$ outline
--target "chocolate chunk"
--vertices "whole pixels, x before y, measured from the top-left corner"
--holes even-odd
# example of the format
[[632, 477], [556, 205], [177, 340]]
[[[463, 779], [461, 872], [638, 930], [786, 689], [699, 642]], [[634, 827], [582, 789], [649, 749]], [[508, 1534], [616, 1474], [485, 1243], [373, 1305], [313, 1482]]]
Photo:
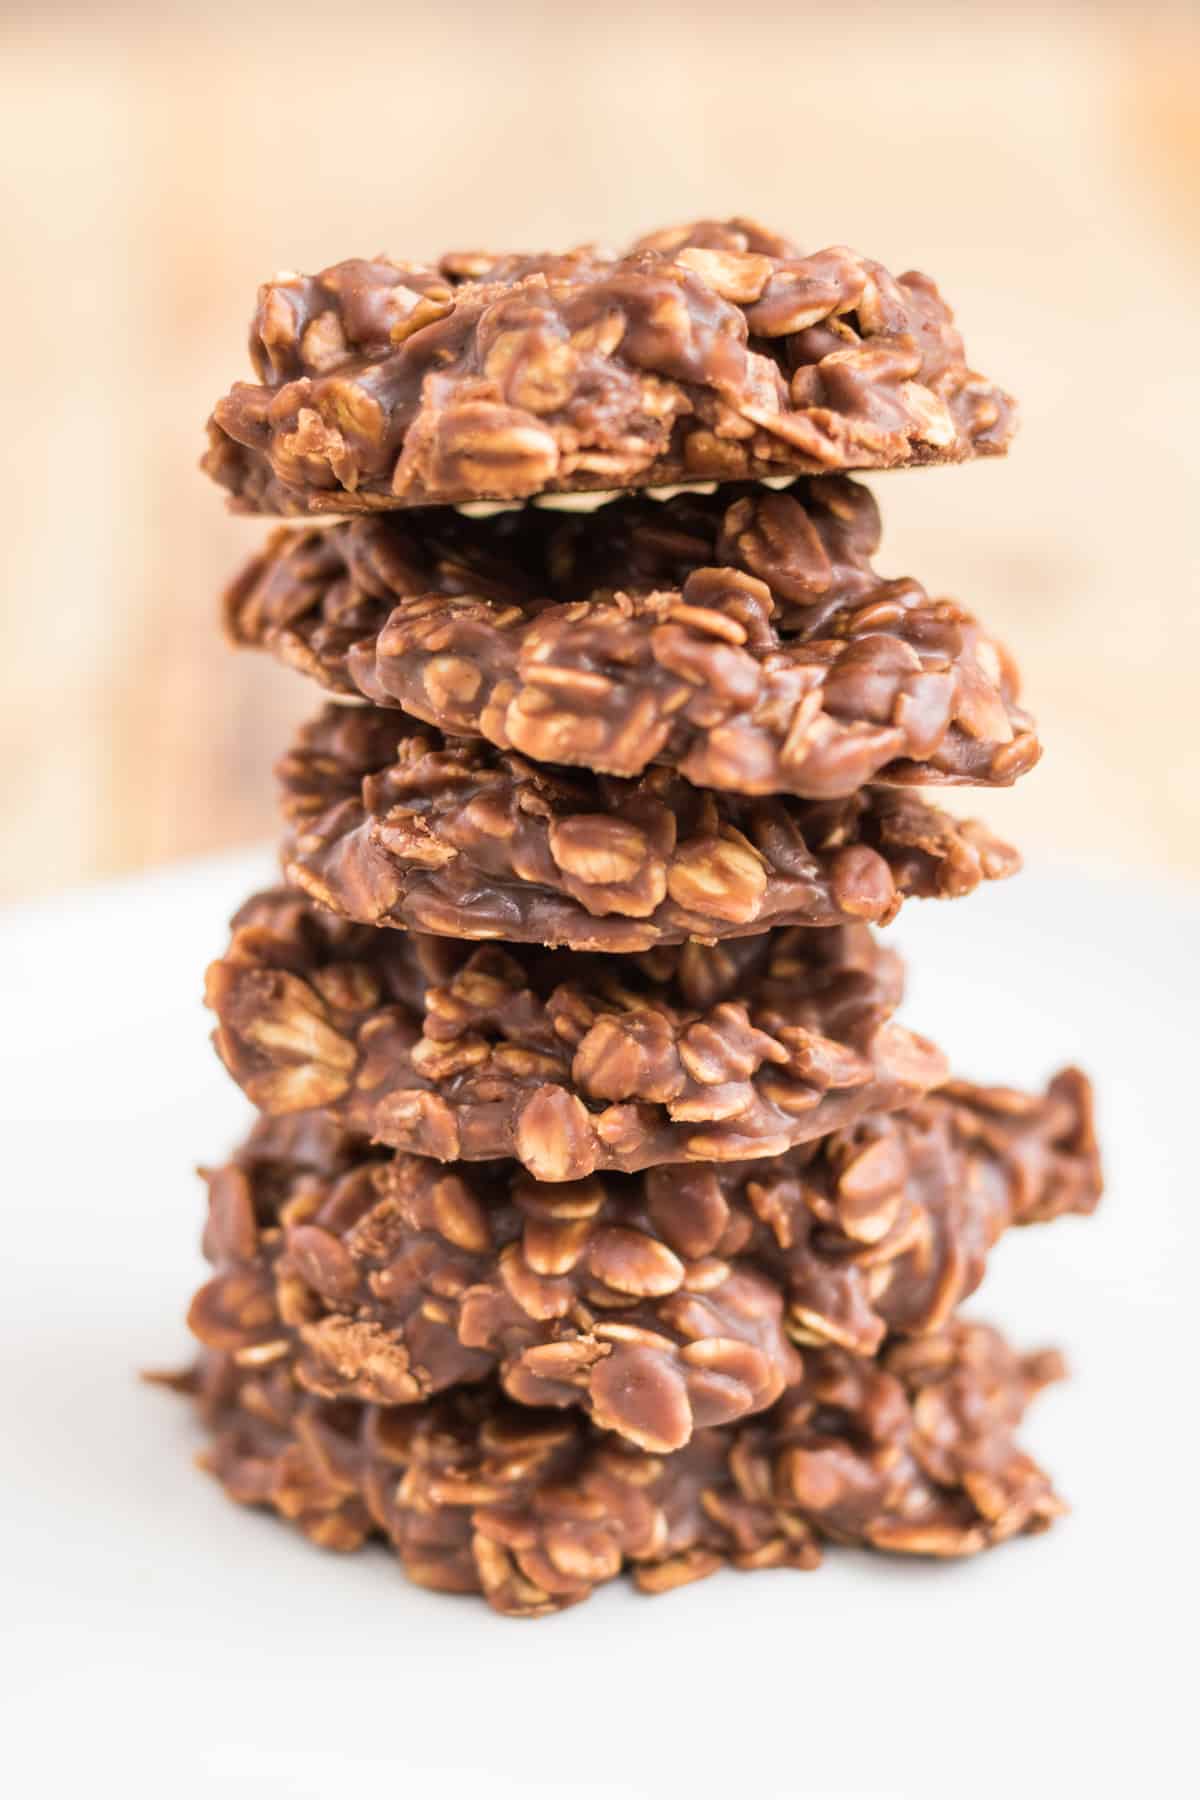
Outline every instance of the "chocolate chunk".
[[764, 1163], [705, 1165], [542, 1185], [512, 1163], [447, 1168], [428, 1159], [364, 1146], [353, 1157], [332, 1132], [298, 1135], [293, 1120], [262, 1120], [233, 1161], [210, 1173], [206, 1252], [218, 1272], [193, 1300], [191, 1326], [205, 1346], [254, 1359], [284, 1342], [300, 1386], [326, 1397], [404, 1404], [498, 1373], [506, 1393], [526, 1406], [584, 1406], [596, 1423], [653, 1452], [677, 1451], [698, 1430], [763, 1411], [800, 1372], [792, 1341], [874, 1354], [888, 1335], [936, 1332], [982, 1280], [990, 1247], [1007, 1227], [1093, 1209], [1100, 1189], [1087, 1083], [1076, 1071], [1064, 1071], [1041, 1097], [956, 1085], [898, 1114], [876, 1117]]
[[360, 923], [410, 927], [451, 936], [627, 953], [695, 938], [708, 942], [754, 934], [776, 925], [832, 926], [857, 921], [886, 924], [910, 895], [954, 897], [1017, 870], [1020, 858], [979, 822], [954, 819], [908, 792], [879, 788], [827, 803], [702, 793], [668, 769], [654, 769], [635, 782], [547, 768], [479, 743], [416, 729], [396, 711], [329, 704], [300, 734], [297, 746], [279, 765], [285, 812], [294, 830], [284, 850], [285, 877], [322, 905]]
[[969, 369], [952, 316], [930, 279], [912, 272], [899, 277], [844, 246], [809, 254], [736, 221], [722, 229], [703, 224], [657, 233], [616, 258], [590, 246], [553, 256], [448, 256], [437, 268], [385, 260], [341, 262], [313, 277], [282, 275], [262, 287], [249, 345], [258, 382], [237, 382], [212, 415], [204, 467], [244, 511], [343, 512], [672, 483], [952, 462], [1005, 451], [1014, 427], [1014, 404], [1003, 391]]
[[219, 1018], [214, 1042], [228, 1069], [256, 1105], [271, 1115], [328, 1106], [338, 1123], [384, 1143], [445, 1161], [514, 1156], [541, 1181], [571, 1181], [603, 1168], [633, 1171], [664, 1163], [726, 1161], [770, 1156], [843, 1127], [865, 1113], [897, 1109], [946, 1079], [946, 1062], [930, 1043], [890, 1021], [903, 985], [899, 960], [874, 942], [865, 926], [777, 930], [711, 947], [692, 942], [622, 958], [513, 946], [474, 949], [453, 940], [346, 924], [286, 889], [252, 899], [236, 917], [230, 950], [208, 970], [207, 999]]
[[1030, 719], [1017, 703], [1018, 674], [1004, 651], [954, 602], [932, 599], [912, 580], [884, 580], [871, 569], [879, 516], [867, 490], [842, 478], [797, 481], [786, 491], [744, 487], [659, 500], [632, 495], [585, 516], [530, 507], [482, 521], [445, 510], [349, 522], [324, 530], [278, 531], [226, 594], [226, 621], [236, 642], [264, 647], [333, 691], [399, 707], [450, 734], [481, 736], [544, 762], [574, 764], [621, 776], [637, 776], [654, 762], [674, 767], [697, 786], [752, 794], [787, 793], [818, 799], [847, 796], [868, 782], [1005, 785], [1033, 767], [1041, 751]]
[[802, 1376], [771, 1410], [739, 1425], [700, 1430], [685, 1448], [667, 1457], [649, 1454], [571, 1414], [514, 1406], [490, 1386], [458, 1389], [428, 1404], [398, 1407], [319, 1399], [298, 1386], [286, 1356], [258, 1362], [207, 1352], [189, 1382], [212, 1440], [203, 1460], [236, 1502], [271, 1507], [321, 1547], [348, 1552], [376, 1535], [388, 1539], [413, 1582], [444, 1591], [481, 1594], [501, 1613], [535, 1617], [575, 1604], [628, 1567], [642, 1592], [661, 1593], [729, 1564], [742, 1569], [817, 1567], [823, 1541], [940, 1557], [965, 1556], [1020, 1533], [1044, 1530], [1064, 1510], [1045, 1475], [1016, 1445], [1014, 1432], [1031, 1398], [1063, 1369], [1053, 1352], [1019, 1357], [987, 1326], [957, 1322], [928, 1338], [895, 1344], [877, 1362], [833, 1347], [806, 1351]]

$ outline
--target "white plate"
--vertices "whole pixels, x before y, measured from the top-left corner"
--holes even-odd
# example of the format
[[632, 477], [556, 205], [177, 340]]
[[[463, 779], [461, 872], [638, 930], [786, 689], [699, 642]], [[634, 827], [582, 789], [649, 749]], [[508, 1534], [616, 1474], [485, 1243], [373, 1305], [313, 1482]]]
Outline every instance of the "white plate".
[[471, 1796], [657, 1794], [912, 1796], [1124, 1792], [1174, 1796], [1194, 1780], [1186, 1661], [1193, 1648], [1196, 1387], [1190, 1315], [1197, 1273], [1196, 898], [1061, 873], [1036, 873], [955, 906], [910, 907], [897, 932], [915, 956], [906, 1019], [942, 1039], [964, 1074], [1032, 1083], [1063, 1059], [1082, 1059], [1098, 1078], [1111, 1191], [1099, 1216], [1015, 1235], [1000, 1247], [980, 1307], [1021, 1341], [1065, 1343], [1077, 1376], [1042, 1402], [1027, 1432], [1077, 1510], [1055, 1531], [961, 1565], [941, 1566], [832, 1552], [818, 1573], [732, 1574], [650, 1601], [618, 1585], [558, 1619], [520, 1624], [408, 1586], [383, 1550], [345, 1559], [318, 1553], [273, 1520], [233, 1507], [189, 1466], [196, 1438], [182, 1405], [135, 1382], [138, 1366], [180, 1363], [188, 1352], [179, 1314], [199, 1275], [200, 1194], [190, 1168], [230, 1147], [247, 1110], [212, 1058], [198, 996], [204, 960], [222, 945], [224, 916], [269, 866], [243, 856], [10, 913], [0, 926], [5, 988], [0, 1110], [5, 1117], [3, 1505], [4, 1772], [10, 1794], [347, 1797], [369, 1781], [372, 1793]]

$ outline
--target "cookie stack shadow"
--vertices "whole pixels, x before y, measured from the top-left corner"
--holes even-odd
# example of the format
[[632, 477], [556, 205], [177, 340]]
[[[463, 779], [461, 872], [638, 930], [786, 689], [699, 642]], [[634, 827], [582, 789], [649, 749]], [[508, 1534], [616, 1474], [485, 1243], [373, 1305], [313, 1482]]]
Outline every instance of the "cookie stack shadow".
[[209, 1280], [190, 1308], [200, 1358], [185, 1379], [209, 1434], [203, 1460], [237, 1501], [270, 1506], [328, 1549], [387, 1538], [412, 1579], [527, 1616], [561, 1609], [623, 1571], [654, 1593], [719, 1568], [814, 1567], [827, 1543], [954, 1557], [1051, 1524], [1062, 1503], [1014, 1435], [1029, 1399], [1061, 1370], [1054, 1353], [1024, 1355], [960, 1312], [1003, 1231], [1094, 1207], [1100, 1183], [1086, 1078], [1067, 1069], [1038, 1094], [956, 1080], [940, 1050], [896, 1020], [904, 970], [880, 931], [911, 898], [955, 898], [1017, 869], [1013, 850], [932, 798], [947, 785], [1006, 786], [1032, 768], [1041, 750], [1009, 657], [962, 606], [875, 571], [876, 501], [847, 474], [1002, 453], [1013, 428], [1008, 396], [973, 371], [935, 287], [838, 248], [812, 255], [741, 219], [656, 234], [623, 256], [447, 257], [435, 266], [359, 260], [264, 286], [250, 340], [257, 381], [237, 384], [214, 411], [205, 466], [242, 511], [341, 518], [278, 528], [228, 589], [228, 632], [314, 678], [330, 697], [281, 761], [284, 884], [247, 901], [207, 982], [219, 1054], [260, 1115], [231, 1161], [207, 1172]]

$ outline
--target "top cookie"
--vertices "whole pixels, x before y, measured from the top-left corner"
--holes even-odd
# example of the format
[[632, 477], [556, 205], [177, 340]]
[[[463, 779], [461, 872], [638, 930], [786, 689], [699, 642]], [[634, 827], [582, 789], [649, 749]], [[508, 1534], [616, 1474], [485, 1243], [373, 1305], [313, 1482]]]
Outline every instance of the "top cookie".
[[969, 369], [951, 313], [928, 278], [913, 271], [899, 277], [843, 246], [804, 255], [791, 242], [743, 219], [678, 227], [645, 237], [615, 258], [592, 246], [542, 256], [448, 254], [435, 266], [352, 258], [311, 277], [285, 274], [262, 286], [249, 344], [258, 382], [236, 383], [212, 414], [204, 466], [240, 510], [284, 514], [337, 513], [715, 480], [910, 466], [1004, 453], [1015, 424], [1009, 395]]

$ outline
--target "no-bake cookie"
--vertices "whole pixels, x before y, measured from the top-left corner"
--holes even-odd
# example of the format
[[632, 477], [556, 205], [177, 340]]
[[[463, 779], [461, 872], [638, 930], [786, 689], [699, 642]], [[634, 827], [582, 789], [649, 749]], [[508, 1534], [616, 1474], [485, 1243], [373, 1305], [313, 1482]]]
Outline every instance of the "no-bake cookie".
[[208, 970], [207, 998], [218, 1019], [215, 1047], [254, 1104], [270, 1115], [327, 1107], [341, 1124], [383, 1143], [446, 1161], [514, 1156], [541, 1181], [569, 1181], [602, 1169], [634, 1171], [664, 1163], [726, 1161], [769, 1156], [841, 1128], [867, 1112], [894, 1110], [943, 1082], [948, 1070], [938, 1049], [891, 1019], [903, 989], [899, 958], [878, 946], [865, 926], [777, 930], [713, 946], [690, 943], [620, 959], [519, 946], [473, 948], [450, 939], [348, 925], [287, 889], [256, 896], [236, 917], [229, 952]]
[[380, 258], [345, 260], [313, 276], [282, 274], [262, 286], [249, 341], [255, 383], [238, 382], [214, 409], [204, 467], [247, 511], [344, 512], [672, 483], [918, 465], [1002, 453], [1014, 429], [1013, 401], [1002, 389], [970, 369], [950, 311], [929, 278], [914, 272], [894, 277], [880, 264], [840, 245], [811, 253], [738, 221], [659, 231], [616, 257], [593, 246], [548, 255], [451, 254], [433, 266]]
[[232, 1161], [210, 1172], [205, 1249], [217, 1272], [194, 1299], [189, 1323], [205, 1346], [258, 1360], [287, 1352], [300, 1385], [325, 1397], [408, 1404], [497, 1372], [508, 1396], [529, 1406], [584, 1406], [596, 1423], [654, 1452], [676, 1451], [699, 1430], [764, 1410], [799, 1373], [795, 1346], [835, 1344], [869, 1357], [890, 1337], [939, 1331], [982, 1279], [991, 1247], [1006, 1228], [1093, 1209], [1099, 1186], [1087, 1082], [1067, 1070], [1040, 1096], [954, 1084], [905, 1112], [873, 1118], [773, 1159], [540, 1184], [513, 1162], [449, 1169], [424, 1157], [388, 1153], [302, 1119], [262, 1120]]
[[489, 1386], [461, 1388], [424, 1405], [390, 1408], [321, 1400], [297, 1385], [285, 1359], [257, 1367], [211, 1352], [185, 1382], [212, 1437], [202, 1461], [240, 1503], [272, 1507], [323, 1548], [349, 1552], [376, 1535], [389, 1540], [410, 1579], [427, 1588], [482, 1595], [501, 1613], [536, 1617], [576, 1603], [627, 1567], [641, 1591], [660, 1594], [722, 1567], [815, 1569], [825, 1541], [935, 1557], [959, 1557], [1051, 1524], [1064, 1510], [1047, 1477], [1014, 1440], [1029, 1401], [1063, 1369], [1053, 1352], [1019, 1357], [987, 1326], [957, 1322], [930, 1338], [899, 1343], [875, 1361], [833, 1347], [806, 1352], [801, 1380], [768, 1412], [740, 1425], [699, 1431], [685, 1449], [664, 1457], [646, 1453], [572, 1415], [514, 1406]]
[[463, 738], [447, 740], [389, 710], [328, 705], [305, 729], [278, 769], [290, 832], [282, 854], [285, 877], [326, 908], [362, 923], [416, 928], [464, 939], [492, 939], [624, 954], [692, 939], [710, 943], [783, 925], [887, 924], [908, 896], [958, 897], [1019, 869], [1019, 856], [978, 821], [956, 819], [905, 790], [877, 788], [826, 803], [706, 793], [667, 769], [653, 769], [636, 782], [550, 768]]
[[263, 647], [334, 692], [398, 707], [452, 735], [478, 736], [541, 761], [635, 777], [654, 762], [675, 768], [697, 786], [753, 794], [844, 797], [868, 783], [1008, 785], [1035, 765], [1041, 752], [1033, 722], [1019, 704], [1018, 672], [1004, 649], [956, 602], [932, 598], [913, 579], [884, 579], [871, 567], [880, 532], [876, 502], [860, 483], [827, 478], [795, 482], [784, 491], [744, 487], [659, 499], [629, 495], [585, 516], [530, 506], [481, 521], [446, 509], [348, 522], [325, 530], [278, 530], [228, 588], [224, 614], [234, 642]]

